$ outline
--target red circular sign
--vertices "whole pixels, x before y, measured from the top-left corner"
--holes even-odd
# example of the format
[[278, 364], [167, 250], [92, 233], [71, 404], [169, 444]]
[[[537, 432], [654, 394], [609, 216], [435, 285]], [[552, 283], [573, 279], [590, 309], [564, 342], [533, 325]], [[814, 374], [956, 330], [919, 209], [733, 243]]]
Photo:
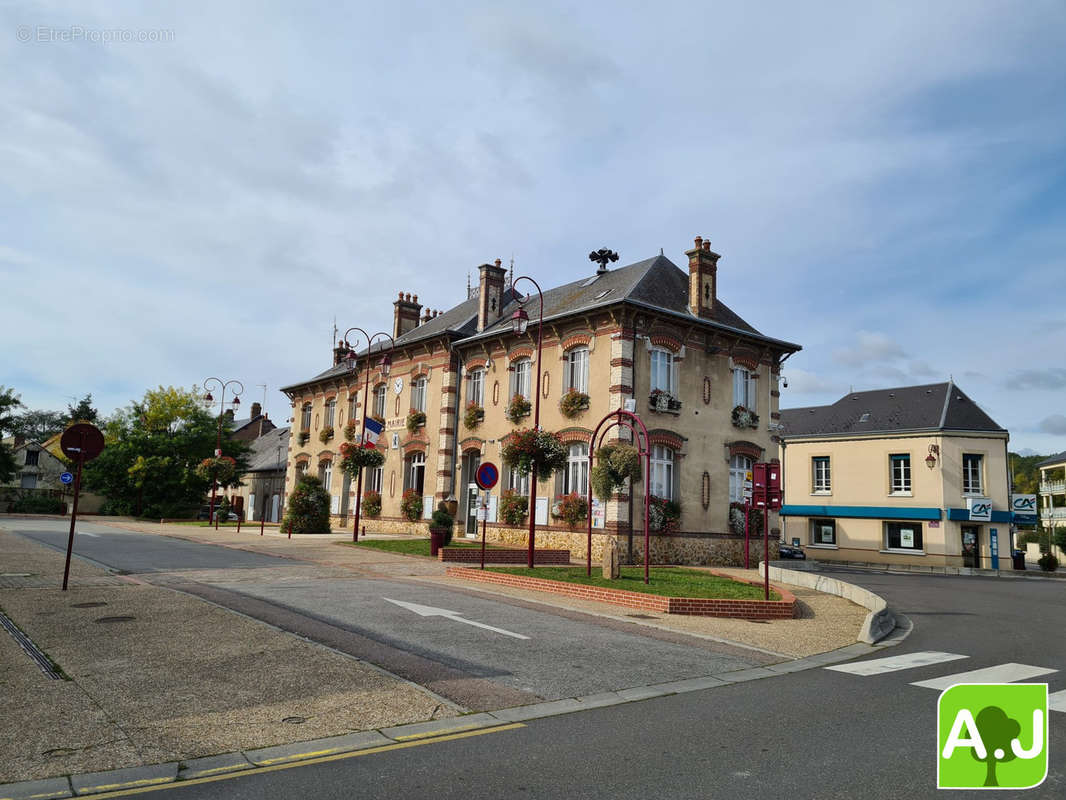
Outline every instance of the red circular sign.
[[498, 481], [499, 475], [498, 467], [491, 462], [484, 462], [478, 468], [475, 475], [475, 480], [478, 486], [483, 490], [489, 490], [495, 486]]
[[102, 451], [105, 445], [103, 433], [96, 427], [88, 423], [77, 423], [67, 428], [60, 438], [60, 448], [67, 457], [75, 461], [80, 460], [86, 462], [96, 458]]

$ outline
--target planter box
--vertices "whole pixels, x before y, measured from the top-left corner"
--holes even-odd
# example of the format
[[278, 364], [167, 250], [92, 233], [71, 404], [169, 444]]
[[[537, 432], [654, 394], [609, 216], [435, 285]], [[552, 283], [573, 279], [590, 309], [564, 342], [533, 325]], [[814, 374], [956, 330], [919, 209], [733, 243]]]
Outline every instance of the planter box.
[[[492, 548], [486, 547], [485, 552], [485, 563], [523, 565], [528, 564], [528, 550], [515, 548], [515, 549]], [[443, 547], [439, 549], [438, 558], [441, 562], [480, 564], [481, 556], [481, 547], [465, 548]], [[570, 551], [566, 549], [535, 549], [534, 563], [543, 565], [566, 566], [570, 565]]]

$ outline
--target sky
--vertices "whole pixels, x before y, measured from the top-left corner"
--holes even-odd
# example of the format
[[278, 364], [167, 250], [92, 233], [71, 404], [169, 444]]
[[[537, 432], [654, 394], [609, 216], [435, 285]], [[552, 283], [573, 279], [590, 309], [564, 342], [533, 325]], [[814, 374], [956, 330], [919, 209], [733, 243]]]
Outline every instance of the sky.
[[0, 385], [14, 388], [29, 408], [60, 410], [88, 392], [105, 415], [159, 385], [192, 386], [211, 376], [242, 381], [244, 408], [257, 399], [280, 425], [292, 415], [281, 388], [329, 367], [333, 325], [390, 331], [397, 292], [413, 292], [430, 308], [445, 310], [465, 299], [467, 275], [498, 257], [548, 288], [592, 273], [589, 251], [609, 246], [626, 265], [663, 252], [681, 268], [697, 234], [720, 253], [719, 297], [761, 332], [804, 346], [784, 366], [783, 408], [830, 403], [852, 390], [953, 380], [1010, 432], [1013, 451], [1046, 453], [1066, 451], [1066, 2], [939, 2], [437, 3], [0, 2]]

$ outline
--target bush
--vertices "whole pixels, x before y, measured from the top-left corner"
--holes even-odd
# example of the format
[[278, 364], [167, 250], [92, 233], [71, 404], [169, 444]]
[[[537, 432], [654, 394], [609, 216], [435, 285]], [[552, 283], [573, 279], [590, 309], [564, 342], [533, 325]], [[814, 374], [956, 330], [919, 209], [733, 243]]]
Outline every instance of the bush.
[[1039, 566], [1043, 571], [1052, 572], [1057, 570], [1058, 564], [1058, 559], [1053, 555], [1049, 553], [1045, 553], [1038, 561]]
[[615, 444], [601, 446], [595, 453], [595, 464], [592, 470], [591, 478], [594, 494], [602, 501], [607, 501], [611, 495], [622, 488], [626, 480], [639, 481], [642, 475], [641, 458], [636, 447], [626, 444]]
[[[737, 535], [743, 535], [745, 531], [745, 507], [743, 503], [735, 502], [730, 504], [729, 521], [731, 532]], [[763, 510], [752, 508], [750, 515], [750, 521], [749, 532], [751, 537], [757, 537], [762, 536], [763, 524]]]
[[66, 505], [60, 498], [37, 494], [30, 494], [15, 500], [9, 507], [9, 513], [65, 514]]
[[448, 513], [446, 504], [442, 500], [432, 515], [431, 528], [443, 529], [445, 532], [443, 545], [447, 546], [451, 543], [453, 532], [454, 519], [450, 513]]
[[400, 507], [401, 513], [410, 521], [416, 521], [421, 518], [423, 510], [423, 498], [413, 489], [408, 489], [403, 492]]
[[515, 394], [508, 405], [506, 412], [506, 416], [511, 422], [516, 424], [523, 418], [529, 415], [532, 409], [532, 403], [521, 394]]
[[333, 437], [335, 432], [333, 426], [327, 426], [322, 429], [319, 434], [319, 440], [324, 444], [330, 441]]
[[470, 429], [476, 429], [484, 419], [484, 408], [477, 404], [472, 402], [467, 405], [464, 415], [464, 425]]
[[575, 492], [557, 497], [553, 511], [553, 515], [564, 520], [570, 528], [574, 528], [578, 522], [587, 518], [588, 514], [588, 503], [586, 498]]
[[346, 441], [350, 443], [355, 441], [358, 434], [360, 434], [360, 427], [355, 419], [351, 419], [345, 426], [343, 430], [343, 434]]
[[426, 413], [412, 409], [406, 419], [406, 427], [409, 433], [413, 433], [424, 426], [426, 422]]
[[510, 525], [519, 525], [523, 523], [528, 515], [529, 497], [522, 495], [518, 495], [513, 489], [504, 491], [499, 502], [499, 513], [501, 518]]
[[560, 401], [560, 410], [563, 415], [568, 418], [574, 418], [589, 408], [589, 395], [575, 389], [571, 389], [563, 395]]
[[330, 533], [329, 512], [330, 496], [317, 477], [305, 474], [299, 479], [288, 500], [286, 513], [282, 521], [282, 530], [287, 530], [291, 524], [293, 533]]
[[649, 499], [649, 528], [656, 531], [669, 532], [674, 530], [678, 527], [681, 513], [681, 503], [652, 495]]
[[376, 518], [380, 515], [382, 507], [382, 499], [380, 493], [373, 490], [364, 491], [361, 507], [361, 513], [368, 518]]

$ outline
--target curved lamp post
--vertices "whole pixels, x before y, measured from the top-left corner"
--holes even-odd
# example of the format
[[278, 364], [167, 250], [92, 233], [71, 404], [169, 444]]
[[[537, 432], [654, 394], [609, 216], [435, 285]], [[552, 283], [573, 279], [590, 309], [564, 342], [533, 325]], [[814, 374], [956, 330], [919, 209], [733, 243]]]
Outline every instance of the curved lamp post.
[[[244, 390], [243, 384], [237, 380], [224, 381], [215, 377], [209, 377], [203, 383], [204, 388], [208, 390], [202, 400], [209, 409], [213, 406], [214, 400], [207, 384], [213, 381], [220, 392], [219, 405], [220, 409], [218, 418], [215, 457], [221, 457], [221, 435], [222, 419], [225, 408], [225, 395], [227, 387], [233, 384], [241, 388], [234, 391], [234, 396], [231, 404], [235, 407], [240, 405], [239, 396]], [[218, 516], [215, 505], [217, 481], [212, 481], [212, 491], [210, 511], [214, 518], [216, 531], [218, 528]]]
[[[526, 276], [521, 276], [512, 282], [512, 291], [521, 280], [529, 281], [537, 290], [540, 300], [537, 338], [536, 379], [534, 406], [534, 430], [539, 431], [539, 415], [541, 395], [541, 361], [543, 314], [543, 293], [535, 280]], [[529, 526], [527, 566], [532, 569], [534, 565], [535, 543], [535, 519], [537, 484], [537, 464], [534, 459], [532, 466], [530, 486]], [[519, 301], [519, 306], [512, 316], [512, 329], [515, 335], [520, 336], [525, 335], [529, 322], [529, 317], [523, 306], [531, 299], [531, 295]]]
[[[344, 344], [347, 350], [346, 362], [350, 370], [355, 371], [357, 359], [355, 350], [348, 344], [347, 337], [353, 331], [359, 332], [367, 341], [367, 361], [363, 401], [362, 426], [359, 442], [360, 447], [365, 446], [366, 421], [369, 410], [369, 380], [371, 368], [371, 348], [374, 340], [382, 336], [390, 340], [390, 347], [384, 354], [380, 363], [380, 369], [383, 376], [387, 378], [390, 372], [391, 364], [391, 353], [395, 347], [395, 341], [391, 336], [381, 331], [369, 336], [362, 328], [352, 327], [345, 331], [343, 338]], [[353, 542], [357, 542], [360, 518], [363, 477], [363, 469], [360, 468], [357, 483], [353, 530]]]

